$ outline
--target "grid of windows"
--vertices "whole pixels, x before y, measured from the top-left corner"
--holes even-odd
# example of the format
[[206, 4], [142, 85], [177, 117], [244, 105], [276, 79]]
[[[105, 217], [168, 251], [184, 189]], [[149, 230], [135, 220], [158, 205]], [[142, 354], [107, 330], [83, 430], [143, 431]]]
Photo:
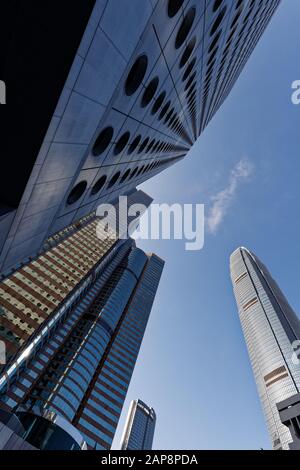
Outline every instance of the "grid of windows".
[[230, 263], [232, 281], [240, 318], [258, 390], [272, 443], [274, 448], [288, 449], [292, 439], [288, 428], [281, 423], [276, 404], [281, 401], [297, 393], [300, 387], [300, 370], [292, 361], [292, 348], [291, 343], [296, 339], [300, 339], [300, 322], [267, 269], [258, 258], [244, 248], [240, 248], [231, 255]]
[[121, 450], [151, 450], [153, 441], [156, 421], [156, 415], [153, 408], [148, 407], [145, 403], [140, 400], [134, 400], [131, 404], [128, 416], [126, 423], [121, 445]]
[[7, 345], [8, 359], [20, 348], [39, 327], [59, 306], [68, 296], [83, 280], [92, 269], [115, 243], [115, 239], [109, 238], [100, 241], [97, 237], [96, 229], [99, 219], [94, 219], [64, 240], [58, 245], [50, 249], [28, 264], [15, 272], [0, 283], [0, 304], [1, 308], [0, 329], [0, 337], [4, 338]]
[[110, 448], [118, 422], [148, 319], [164, 263], [155, 254], [148, 257], [140, 250], [133, 247], [134, 243], [129, 240], [120, 247], [104, 272], [88, 291], [77, 306], [44, 345], [2, 397], [2, 402], [11, 408], [21, 405], [27, 409], [49, 410], [59, 414], [78, 428], [90, 448], [103, 449]]

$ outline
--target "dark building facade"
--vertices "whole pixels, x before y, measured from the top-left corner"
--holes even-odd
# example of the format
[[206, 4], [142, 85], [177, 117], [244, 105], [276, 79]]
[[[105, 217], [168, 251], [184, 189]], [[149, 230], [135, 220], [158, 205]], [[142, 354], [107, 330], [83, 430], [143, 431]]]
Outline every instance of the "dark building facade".
[[70, 7], [67, 1], [45, 0], [40, 6], [35, 0], [15, 0], [2, 6], [0, 78], [7, 84], [7, 106], [1, 108], [1, 154], [5, 155], [0, 187], [0, 269], [5, 274], [41, 250], [46, 239], [94, 211], [99, 202], [111, 201], [183, 158], [227, 96], [278, 5], [278, 0], [80, 0]]
[[[49, 416], [58, 416], [55, 421], [66, 423], [63, 430], [76, 428], [90, 449], [109, 449], [111, 445], [147, 323], [163, 267], [163, 262], [155, 255], [148, 256], [134, 246], [134, 241], [127, 240], [110, 253], [111, 259], [104, 270], [93, 282], [75, 306], [52, 333], [48, 333], [41, 346], [28, 357], [27, 353], [35, 337], [3, 373], [0, 380], [1, 388], [1, 407], [8, 412], [13, 412], [27, 432], [37, 419], [44, 420]], [[36, 432], [28, 437], [28, 442], [36, 448], [55, 448], [51, 442], [45, 441], [43, 433]], [[26, 363], [21, 363], [19, 358], [26, 354]]]
[[[121, 237], [106, 225], [106, 220], [95, 217], [85, 218], [78, 224], [70, 226], [47, 241], [45, 251], [35, 259], [7, 278], [0, 284], [1, 296], [0, 338], [6, 345], [6, 364], [2, 365], [0, 377], [0, 402], [2, 431], [0, 441], [1, 448], [22, 448], [28, 445], [38, 449], [81, 448], [106, 449], [110, 448], [145, 330], [163, 267], [163, 261], [155, 255], [147, 255], [136, 247], [133, 240]], [[134, 191], [131, 196], [131, 203], [143, 202], [146, 208], [151, 202], [151, 198], [141, 191]], [[103, 226], [107, 237], [99, 240], [99, 233], [103, 235]]]
[[289, 430], [292, 437], [292, 442], [289, 443], [290, 450], [300, 450], [300, 393], [286, 399], [279, 403], [277, 403], [277, 407], [281, 421]]
[[152, 448], [153, 441], [156, 423], [156, 414], [153, 408], [146, 405], [141, 399], [131, 401], [130, 407], [121, 443], [121, 450], [151, 450]]

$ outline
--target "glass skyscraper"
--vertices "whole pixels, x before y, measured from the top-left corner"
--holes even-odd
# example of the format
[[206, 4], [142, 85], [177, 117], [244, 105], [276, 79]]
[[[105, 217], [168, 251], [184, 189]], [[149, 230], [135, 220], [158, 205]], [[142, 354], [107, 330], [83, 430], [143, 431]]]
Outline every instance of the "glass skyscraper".
[[277, 404], [299, 393], [300, 387], [300, 368], [298, 362], [293, 360], [293, 352], [292, 345], [294, 341], [300, 339], [300, 321], [269, 272], [263, 264], [253, 253], [242, 247], [233, 252], [230, 259], [230, 266], [232, 283], [242, 326], [258, 391], [272, 443], [273, 449], [288, 449], [292, 439], [289, 429], [281, 421], [277, 408]]
[[[106, 226], [106, 222], [97, 218], [79, 227], [69, 227], [69, 233], [60, 233], [47, 243], [55, 245], [38, 257], [0, 285], [3, 290], [4, 305], [0, 321], [1, 336], [7, 344], [8, 362], [0, 376], [0, 420], [2, 427], [1, 441], [4, 448], [21, 448], [24, 444], [44, 449], [71, 448], [109, 449], [111, 445], [138, 354], [163, 268], [164, 262], [154, 254], [148, 255], [136, 247], [133, 240], [110, 237], [105, 240], [97, 239], [97, 224]], [[142, 192], [134, 192], [132, 201], [142, 201], [150, 203], [150, 198]]]
[[151, 450], [153, 442], [156, 420], [156, 414], [153, 408], [146, 405], [141, 399], [131, 401], [130, 407], [121, 443], [121, 450]]

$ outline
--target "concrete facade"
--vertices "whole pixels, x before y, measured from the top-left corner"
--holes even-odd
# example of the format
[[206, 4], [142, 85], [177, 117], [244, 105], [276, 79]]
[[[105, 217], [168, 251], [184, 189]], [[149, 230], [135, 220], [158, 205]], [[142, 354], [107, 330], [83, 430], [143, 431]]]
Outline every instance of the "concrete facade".
[[[111, 201], [183, 158], [228, 94], [280, 1], [216, 0], [97, 0], [85, 28], [71, 66], [37, 155], [31, 153], [27, 158], [34, 162], [20, 202], [14, 201], [14, 207], [8, 208], [2, 200], [0, 216], [0, 269], [4, 274], [38, 252], [46, 238], [94, 210], [100, 202]], [[80, 37], [83, 26], [69, 32]]]

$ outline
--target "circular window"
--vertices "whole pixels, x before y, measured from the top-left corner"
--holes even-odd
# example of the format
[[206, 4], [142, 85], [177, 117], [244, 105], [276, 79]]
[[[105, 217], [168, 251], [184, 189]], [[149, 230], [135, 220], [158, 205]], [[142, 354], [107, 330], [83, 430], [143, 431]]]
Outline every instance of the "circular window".
[[195, 17], [196, 13], [196, 9], [197, 8], [193, 7], [188, 10], [188, 11], [183, 20], [177, 34], [175, 42], [175, 48], [178, 49], [182, 46], [188, 35], [192, 27]]
[[188, 90], [186, 94], [187, 94], [188, 100], [192, 95], [195, 96], [196, 91], [195, 86], [194, 86], [192, 87]]
[[120, 182], [122, 183], [127, 179], [129, 175], [131, 170], [129, 169], [127, 169], [123, 175]]
[[70, 205], [74, 204], [76, 202], [81, 198], [85, 191], [87, 186], [87, 182], [86, 181], [82, 181], [75, 185], [74, 187], [71, 191], [67, 199], [67, 204]]
[[155, 139], [152, 139], [152, 140], [149, 144], [147, 148], [147, 152], [150, 152], [152, 149], [155, 143]]
[[222, 30], [220, 30], [216, 35], [212, 41], [209, 47], [208, 52], [209, 53], [213, 50], [219, 39], [222, 32]]
[[237, 12], [237, 13], [233, 20], [232, 21], [231, 25], [230, 26], [230, 30], [232, 30], [238, 21], [240, 16], [240, 12]]
[[141, 145], [138, 153], [142, 153], [147, 145], [148, 145], [149, 139], [149, 137], [148, 137], [146, 138], [145, 138]]
[[225, 5], [224, 7], [219, 14], [212, 27], [210, 32], [210, 36], [214, 36], [213, 35], [217, 30], [223, 19], [224, 18], [227, 7]]
[[218, 45], [211, 54], [207, 62], [207, 66], [208, 65], [215, 59], [216, 54], [218, 50]]
[[125, 92], [127, 96], [130, 96], [134, 94], [137, 90], [141, 84], [145, 76], [148, 64], [148, 60], [146, 55], [141, 55], [135, 62], [131, 68], [131, 69], [127, 77], [125, 85]]
[[193, 37], [187, 46], [185, 50], [182, 55], [179, 66], [179, 68], [182, 68], [186, 63], [189, 59], [194, 49], [196, 42], [196, 37]]
[[193, 73], [190, 77], [185, 86], [184, 90], [187, 91], [192, 84], [193, 83], [195, 83], [194, 80], [196, 76], [196, 72], [193, 72]]
[[170, 120], [172, 116], [175, 111], [173, 107], [168, 113], [165, 118], [164, 123], [166, 123]]
[[176, 115], [173, 115], [170, 120], [169, 124], [169, 128], [170, 126], [172, 128], [173, 125], [176, 118]]
[[106, 150], [110, 143], [113, 136], [114, 131], [112, 127], [110, 126], [102, 130], [98, 136], [97, 140], [95, 142], [93, 147], [92, 152], [94, 156], [98, 156], [101, 154]]
[[152, 108], [151, 114], [154, 115], [158, 111], [162, 104], [165, 98], [166, 94], [166, 93], [164, 90], [158, 97], [155, 102]]
[[194, 58], [189, 64], [186, 69], [183, 75], [183, 76], [182, 80], [185, 81], [188, 77], [192, 70], [196, 62], [196, 58]]
[[213, 68], [215, 63], [215, 58], [208, 67], [206, 71], [206, 76], [210, 74]]
[[160, 120], [164, 117], [167, 112], [169, 108], [171, 103], [170, 102], [169, 100], [164, 106], [161, 111], [158, 118]]
[[118, 173], [114, 173], [116, 174], [113, 176], [108, 184], [108, 188], [110, 188], [115, 185], [120, 176], [120, 171], [116, 172]]
[[128, 154], [132, 154], [135, 151], [141, 140], [141, 135], [138, 135], [132, 142], [130, 146], [129, 147]]
[[223, 0], [215, 0], [213, 7], [213, 12], [216, 12], [219, 7], [220, 7], [223, 2]]
[[116, 155], [117, 155], [123, 151], [129, 140], [130, 136], [130, 132], [127, 131], [120, 137], [115, 146], [114, 153]]
[[178, 12], [182, 6], [184, 1], [185, 0], [169, 0], [168, 5], [168, 16], [171, 18], [173, 18]]
[[153, 148], [153, 152], [157, 151], [159, 145], [159, 141], [157, 141], [154, 146]]
[[107, 179], [107, 177], [108, 176], [104, 175], [100, 177], [94, 185], [91, 191], [91, 195], [95, 195], [96, 194], [102, 189]]
[[153, 98], [156, 91], [158, 87], [159, 81], [158, 77], [153, 78], [151, 81], [147, 86], [144, 92], [141, 103], [141, 106], [144, 107], [148, 106], [151, 101]]
[[138, 167], [136, 167], [131, 174], [130, 179], [132, 179], [135, 175], [138, 169]]

